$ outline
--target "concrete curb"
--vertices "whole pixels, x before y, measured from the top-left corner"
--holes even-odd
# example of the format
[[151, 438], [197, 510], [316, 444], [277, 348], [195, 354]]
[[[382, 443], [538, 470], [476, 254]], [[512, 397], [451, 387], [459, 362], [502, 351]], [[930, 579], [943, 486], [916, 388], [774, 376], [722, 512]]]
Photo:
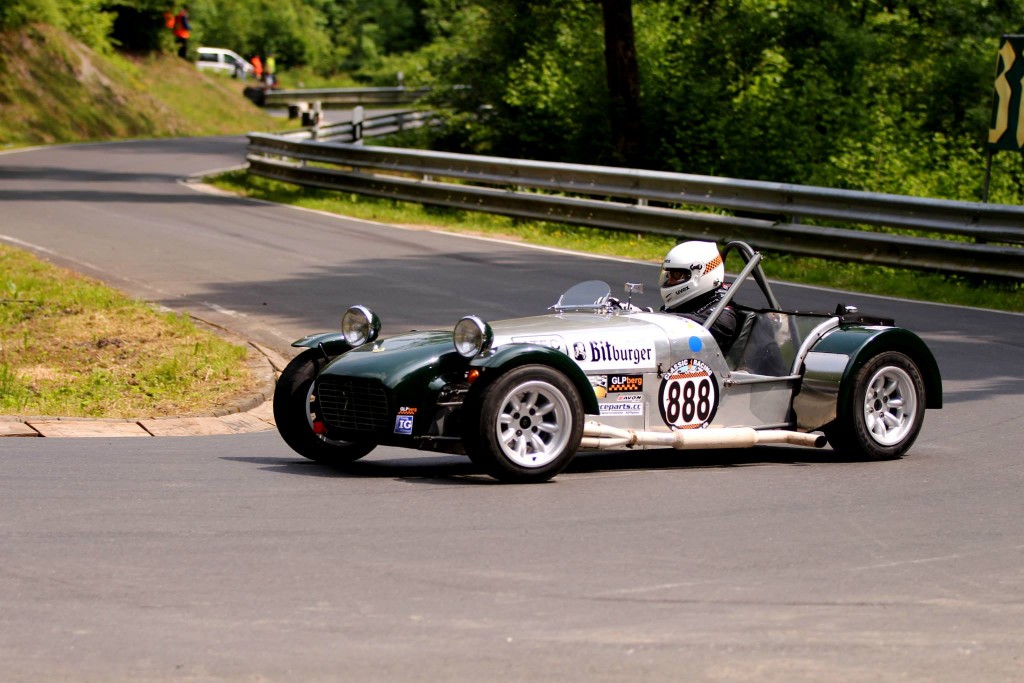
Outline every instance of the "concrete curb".
[[261, 383], [257, 392], [234, 403], [206, 414], [150, 418], [103, 419], [33, 416], [0, 416], [0, 437], [48, 437], [52, 438], [189, 436], [239, 434], [273, 430], [276, 426], [273, 417], [272, 400], [277, 377], [289, 361], [271, 349], [254, 342], [245, 342], [249, 349], [247, 365]]

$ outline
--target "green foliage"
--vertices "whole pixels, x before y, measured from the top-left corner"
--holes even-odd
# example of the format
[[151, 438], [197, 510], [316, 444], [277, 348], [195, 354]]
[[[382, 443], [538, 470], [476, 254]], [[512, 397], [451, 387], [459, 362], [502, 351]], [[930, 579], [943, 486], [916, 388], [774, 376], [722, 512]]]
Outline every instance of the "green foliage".
[[332, 45], [325, 29], [325, 18], [314, 6], [301, 0], [194, 0], [189, 8], [197, 44], [212, 45], [232, 49], [246, 56], [257, 53], [264, 57], [273, 53], [280, 69], [293, 64], [307, 64], [321, 66], [330, 64], [332, 57]]
[[66, 31], [96, 51], [107, 52], [111, 47], [109, 38], [115, 17], [113, 13], [105, 11], [106, 2], [102, 0], [5, 0], [0, 6], [0, 30], [14, 30], [33, 23], [47, 24]]
[[59, 26], [66, 23], [62, 15], [59, 0], [8, 0], [0, 6], [0, 29], [5, 30], [17, 29], [35, 22]]
[[404, 71], [408, 82], [469, 85], [469, 89], [443, 93], [436, 99], [452, 106], [456, 112], [448, 127], [447, 147], [500, 155], [582, 159], [598, 156], [609, 148], [605, 110], [607, 106], [600, 7], [590, 0], [568, 0], [558, 3], [507, 0], [485, 3], [426, 0], [423, 15], [434, 41], [415, 55], [401, 55], [383, 60], [390, 72]]
[[232, 49], [246, 56], [274, 54], [280, 68], [305, 66], [322, 75], [334, 74], [343, 69], [351, 71], [376, 67], [383, 55], [414, 49], [423, 45], [427, 38], [420, 0], [192, 0], [189, 6], [195, 44], [211, 45]]
[[335, 47], [335, 63], [331, 66], [349, 71], [378, 68], [383, 56], [411, 51], [424, 45], [429, 38], [423, 15], [423, 0], [322, 0], [318, 4], [326, 20], [326, 30]]
[[[978, 199], [984, 176], [984, 144], [992, 98], [993, 65], [999, 34], [1018, 31], [1019, 3], [1008, 0], [934, 0], [930, 2], [867, 0], [858, 3], [814, 0], [720, 0], [682, 3], [675, 0], [633, 0], [646, 146], [640, 166], [667, 170], [952, 198]], [[449, 149], [593, 163], [611, 162], [599, 2], [583, 0], [550, 3], [537, 0], [424, 0], [423, 17], [432, 42], [415, 53], [385, 55], [378, 61], [390, 73], [401, 70], [421, 82], [460, 83], [470, 88], [445, 97], [454, 112], [436, 144]], [[1008, 154], [996, 159], [991, 199], [1015, 204], [1024, 199], [1021, 165]], [[367, 71], [377, 80], [386, 75], [379, 67]]]

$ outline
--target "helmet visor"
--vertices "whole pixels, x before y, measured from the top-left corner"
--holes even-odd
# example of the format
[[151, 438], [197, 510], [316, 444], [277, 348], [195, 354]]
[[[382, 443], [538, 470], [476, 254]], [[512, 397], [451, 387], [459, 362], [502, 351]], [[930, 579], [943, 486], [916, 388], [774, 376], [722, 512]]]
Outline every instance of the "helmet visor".
[[663, 287], [670, 287], [680, 285], [689, 281], [692, 277], [692, 273], [690, 269], [682, 268], [666, 268], [661, 271], [660, 284]]

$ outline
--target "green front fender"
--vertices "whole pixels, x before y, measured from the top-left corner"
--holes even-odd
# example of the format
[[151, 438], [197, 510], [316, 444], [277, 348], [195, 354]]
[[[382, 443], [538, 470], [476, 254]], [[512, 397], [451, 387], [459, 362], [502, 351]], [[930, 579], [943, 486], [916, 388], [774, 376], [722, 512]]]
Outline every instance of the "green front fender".
[[328, 357], [333, 358], [345, 353], [353, 348], [344, 338], [342, 332], [325, 332], [307, 335], [293, 342], [290, 346], [301, 348], [320, 348]]
[[[482, 378], [489, 383], [488, 375], [495, 377], [507, 370], [529, 364], [536, 364], [549, 366], [563, 373], [575, 386], [583, 404], [584, 412], [588, 414], [599, 414], [599, 407], [594, 389], [584, 372], [575, 362], [563, 353], [551, 348], [534, 344], [512, 344], [501, 347], [492, 353], [475, 358], [470, 362], [470, 366], [480, 370]], [[473, 385], [476, 390], [479, 380]]]

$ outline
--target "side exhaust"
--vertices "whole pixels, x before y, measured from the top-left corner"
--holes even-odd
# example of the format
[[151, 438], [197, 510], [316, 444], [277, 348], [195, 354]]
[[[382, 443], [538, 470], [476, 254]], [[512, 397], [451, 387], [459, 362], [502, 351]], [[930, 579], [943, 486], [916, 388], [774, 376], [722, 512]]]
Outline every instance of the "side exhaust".
[[644, 446], [669, 447], [682, 450], [687, 449], [744, 448], [767, 444], [785, 444], [818, 448], [825, 446], [826, 437], [822, 434], [773, 429], [769, 430], [757, 430], [750, 428], [713, 428], [664, 432], [639, 431], [616, 428], [596, 422], [587, 422], [584, 426], [584, 435], [579, 447], [590, 449], [617, 449]]

